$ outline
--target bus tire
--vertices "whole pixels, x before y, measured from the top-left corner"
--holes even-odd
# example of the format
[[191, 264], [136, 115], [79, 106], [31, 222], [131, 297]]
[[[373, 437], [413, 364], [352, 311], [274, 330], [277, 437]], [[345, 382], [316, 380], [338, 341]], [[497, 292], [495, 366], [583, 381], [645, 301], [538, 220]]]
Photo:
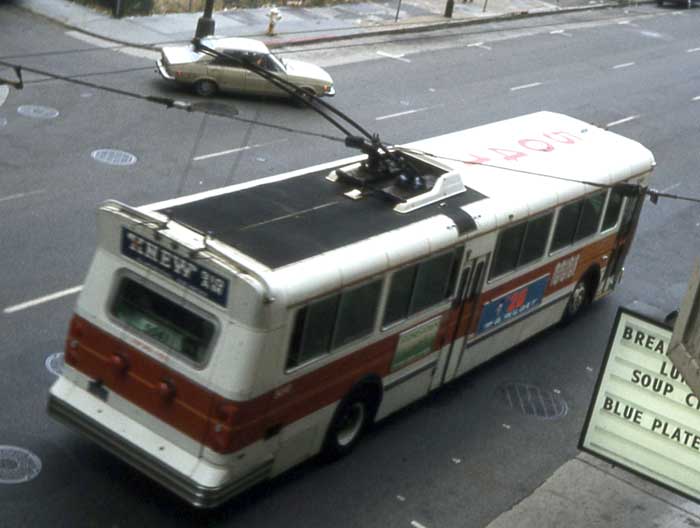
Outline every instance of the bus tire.
[[322, 458], [326, 461], [332, 461], [342, 457], [351, 452], [368, 426], [373, 420], [376, 407], [371, 391], [364, 387], [358, 387], [346, 396], [338, 406], [327, 431], [322, 450]]
[[565, 324], [569, 323], [579, 315], [591, 301], [593, 297], [593, 293], [596, 286], [596, 273], [590, 270], [575, 286], [568, 300], [562, 316], [561, 322]]

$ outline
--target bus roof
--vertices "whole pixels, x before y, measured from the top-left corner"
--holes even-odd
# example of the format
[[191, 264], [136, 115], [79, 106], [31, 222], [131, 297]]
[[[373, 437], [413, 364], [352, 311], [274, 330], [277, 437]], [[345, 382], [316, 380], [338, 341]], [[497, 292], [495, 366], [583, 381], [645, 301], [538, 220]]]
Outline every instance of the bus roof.
[[406, 152], [420, 151], [435, 156], [423, 159], [433, 159], [446, 170], [458, 171], [466, 188], [465, 192], [401, 214], [380, 194], [370, 194], [354, 201], [344, 194], [353, 189], [347, 183], [327, 181], [331, 168], [343, 167], [347, 160], [324, 166], [153, 204], [141, 209], [163, 214], [170, 219], [205, 233], [270, 268], [274, 269], [439, 215], [451, 218], [460, 232], [494, 228], [506, 221], [514, 221], [562, 203], [596, 189], [575, 180], [608, 185], [649, 171], [654, 165], [652, 153], [638, 143], [571, 117], [549, 112], [539, 112], [413, 143], [406, 146]]

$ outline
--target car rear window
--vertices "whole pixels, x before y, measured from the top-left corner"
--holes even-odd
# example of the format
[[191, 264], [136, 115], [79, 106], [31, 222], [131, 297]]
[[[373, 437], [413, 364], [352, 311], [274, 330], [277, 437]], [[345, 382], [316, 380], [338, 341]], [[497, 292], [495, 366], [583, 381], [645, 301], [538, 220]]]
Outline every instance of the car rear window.
[[215, 331], [215, 326], [213, 322], [143, 285], [127, 277], [123, 277], [120, 281], [111, 309], [111, 314], [128, 327], [158, 343], [178, 355], [198, 364], [202, 364], [210, 347]]

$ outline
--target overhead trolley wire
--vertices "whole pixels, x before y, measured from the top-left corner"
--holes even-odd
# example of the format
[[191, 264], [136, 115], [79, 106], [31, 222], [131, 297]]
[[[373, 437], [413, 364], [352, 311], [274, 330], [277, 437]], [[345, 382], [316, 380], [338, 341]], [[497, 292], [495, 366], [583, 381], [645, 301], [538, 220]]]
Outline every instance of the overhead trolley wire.
[[667, 193], [636, 184], [623, 183], [611, 184], [607, 184], [537, 172], [487, 163], [470, 161], [432, 153], [417, 149], [398, 147], [403, 151], [434, 158], [461, 163], [468, 165], [474, 165], [514, 172], [539, 177], [574, 183], [578, 183], [602, 189], [614, 189], [621, 190], [627, 194], [643, 194], [649, 196], [652, 203], [656, 204], [659, 198], [665, 198], [691, 202], [696, 203], [700, 203], [700, 198]]

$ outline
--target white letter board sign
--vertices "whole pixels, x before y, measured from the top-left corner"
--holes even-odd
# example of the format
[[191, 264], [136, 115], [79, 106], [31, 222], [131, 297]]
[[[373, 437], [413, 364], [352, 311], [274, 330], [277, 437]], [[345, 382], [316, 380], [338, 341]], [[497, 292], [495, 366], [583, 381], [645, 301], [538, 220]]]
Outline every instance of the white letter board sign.
[[690, 389], [667, 355], [672, 333], [667, 326], [625, 308], [620, 308], [611, 335], [606, 354], [580, 441], [579, 448], [654, 481], [696, 501], [700, 501], [700, 400]]

